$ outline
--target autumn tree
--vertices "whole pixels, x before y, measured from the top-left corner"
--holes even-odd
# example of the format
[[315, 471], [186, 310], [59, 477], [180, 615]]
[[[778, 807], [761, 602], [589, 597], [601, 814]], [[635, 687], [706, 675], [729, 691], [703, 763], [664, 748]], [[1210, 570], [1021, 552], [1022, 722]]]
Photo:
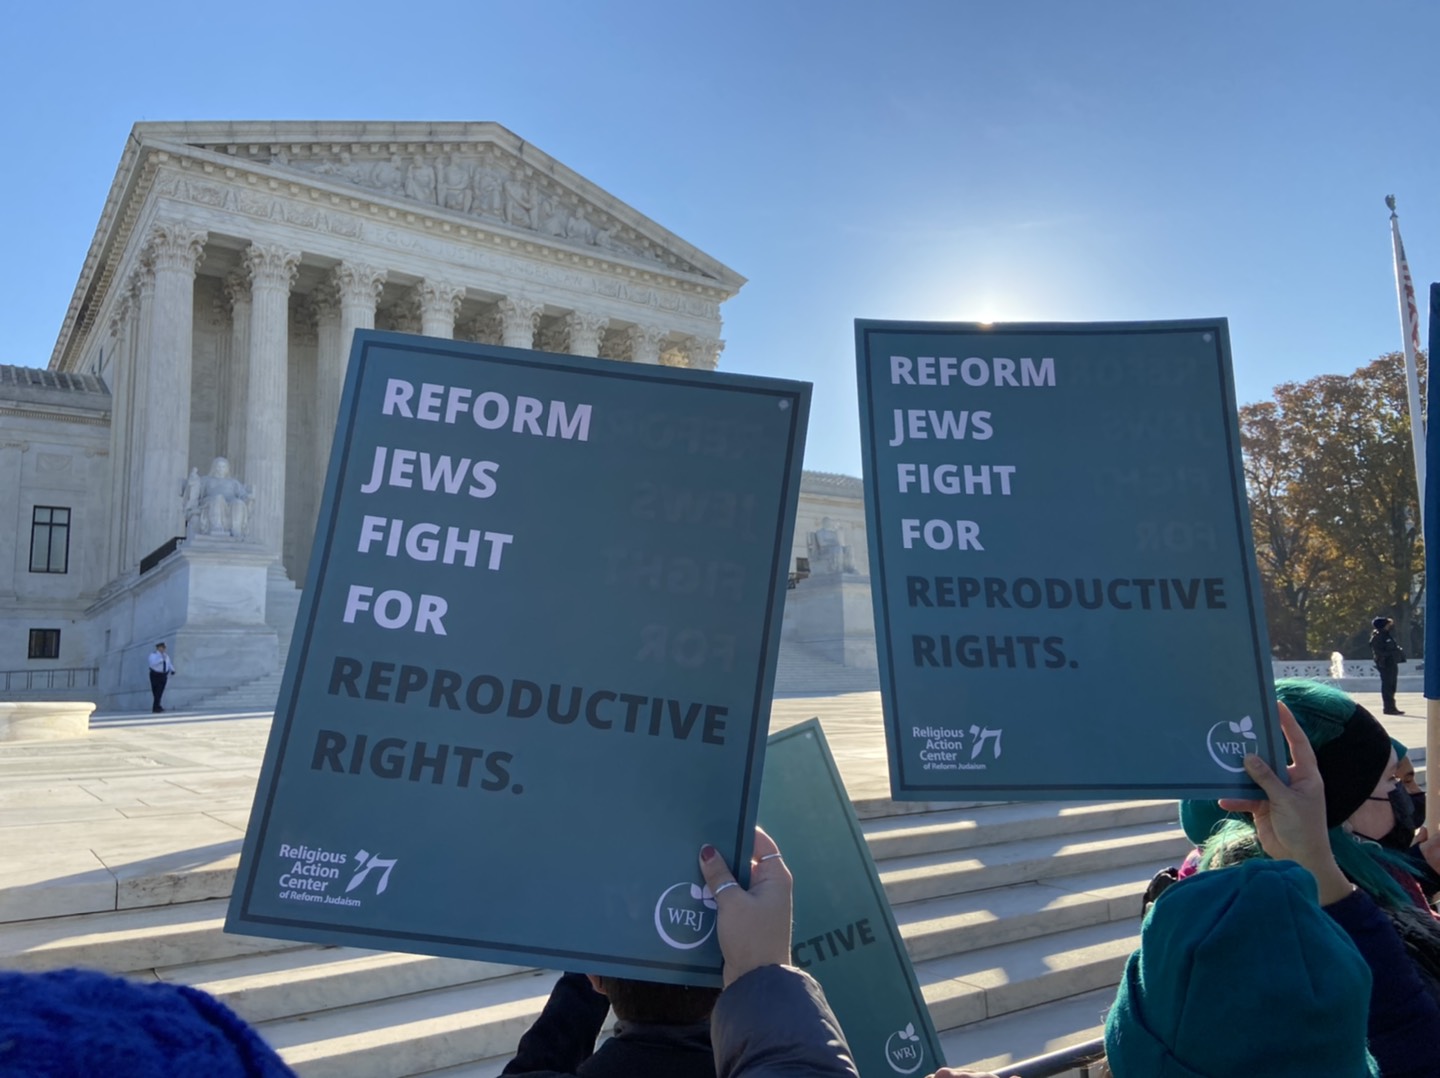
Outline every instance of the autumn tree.
[[1403, 361], [1398, 353], [1379, 358], [1350, 376], [1326, 375], [1277, 387], [1273, 401], [1241, 408], [1240, 425], [1253, 527], [1272, 643], [1278, 658], [1297, 658], [1339, 651], [1352, 658], [1368, 657], [1369, 620], [1379, 612], [1395, 618], [1397, 639], [1418, 649], [1424, 570]]

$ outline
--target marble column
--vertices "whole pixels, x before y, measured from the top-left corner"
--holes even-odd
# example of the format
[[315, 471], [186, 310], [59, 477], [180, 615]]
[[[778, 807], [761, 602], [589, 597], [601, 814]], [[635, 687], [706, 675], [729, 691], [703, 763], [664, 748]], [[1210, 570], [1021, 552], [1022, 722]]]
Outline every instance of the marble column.
[[503, 331], [502, 344], [507, 347], [530, 349], [534, 347], [534, 336], [543, 307], [541, 303], [522, 297], [508, 297], [499, 301], [497, 305], [502, 321]]
[[131, 478], [129, 463], [130, 428], [132, 421], [132, 398], [133, 364], [129, 351], [131, 331], [131, 299], [122, 292], [109, 323], [109, 345], [111, 357], [111, 378], [112, 406], [110, 430], [111, 489], [108, 543], [104, 572], [107, 580], [117, 576], [126, 568], [126, 542], [125, 523], [129, 515], [129, 485]]
[[[220, 453], [228, 458], [237, 472], [246, 460], [246, 408], [249, 397], [250, 355], [249, 337], [252, 312], [251, 289], [248, 273], [236, 270], [227, 277], [224, 286], [231, 313], [230, 360], [228, 375], [227, 421], [225, 425], [225, 438], [219, 447]], [[197, 466], [205, 462], [192, 462]]]
[[[132, 372], [131, 393], [132, 410], [123, 465], [130, 474], [127, 484], [130, 492], [122, 525], [126, 552], [122, 571], [136, 567], [147, 551], [142, 549], [141, 493], [144, 483], [144, 448], [146, 428], [150, 420], [147, 406], [150, 368], [142, 359], [148, 355], [151, 332], [150, 312], [153, 306], [154, 290], [153, 268], [147, 256], [143, 255], [128, 281], [131, 312], [131, 331], [129, 336], [127, 356]], [[112, 467], [121, 463], [112, 461]]]
[[659, 345], [665, 334], [665, 330], [653, 325], [639, 325], [630, 327], [627, 332], [632, 362], [652, 364], [658, 364], [660, 353]]
[[687, 365], [691, 368], [713, 371], [717, 368], [719, 356], [724, 346], [724, 340], [712, 338], [692, 337], [686, 343]]
[[315, 410], [315, 450], [319, 476], [323, 480], [337, 423], [340, 399], [345, 379], [355, 330], [374, 328], [377, 304], [384, 286], [386, 272], [373, 266], [352, 262], [341, 262], [332, 272], [325, 286], [327, 301], [335, 304], [336, 310], [334, 331], [330, 330], [325, 306], [321, 306], [318, 334]]
[[601, 338], [610, 319], [587, 312], [575, 311], [566, 316], [565, 325], [568, 332], [568, 351], [572, 355], [598, 357]]
[[464, 291], [463, 287], [444, 281], [427, 279], [419, 284], [416, 289], [419, 306], [422, 336], [451, 339], [454, 335], [455, 325]]
[[341, 304], [333, 276], [315, 288], [310, 297], [316, 312], [316, 381], [313, 391], [313, 399], [318, 402], [327, 401], [332, 415], [327, 423], [317, 414], [313, 421], [312, 469], [312, 501], [318, 510], [328, 466], [333, 436], [334, 414], [338, 408], [339, 389], [345, 367], [345, 354], [341, 342]]
[[277, 245], [253, 244], [244, 252], [243, 262], [251, 281], [250, 362], [246, 423], [244, 470], [237, 477], [255, 489], [249, 536], [274, 555], [281, 554], [284, 532], [288, 382], [289, 291], [298, 271], [300, 254]]
[[148, 370], [143, 402], [147, 413], [143, 437], [143, 478], [138, 511], [140, 538], [137, 561], [173, 537], [183, 535], [183, 506], [179, 491], [188, 472], [193, 341], [194, 280], [208, 234], [185, 222], [163, 221], [153, 225], [146, 248], [153, 271], [153, 294], [150, 306], [148, 347], [140, 353]]

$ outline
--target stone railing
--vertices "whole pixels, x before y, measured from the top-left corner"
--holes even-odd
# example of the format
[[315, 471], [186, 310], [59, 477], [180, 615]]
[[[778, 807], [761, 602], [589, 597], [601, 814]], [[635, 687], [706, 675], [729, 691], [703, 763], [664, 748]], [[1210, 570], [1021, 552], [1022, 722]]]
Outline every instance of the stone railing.
[[[1331, 680], [1331, 664], [1328, 660], [1286, 661], [1272, 661], [1275, 678], [1302, 678]], [[1378, 673], [1370, 659], [1348, 659], [1344, 661], [1343, 679], [1355, 679], [1374, 678], [1378, 683]], [[1423, 675], [1425, 667], [1424, 659], [1403, 663], [1400, 668], [1401, 676], [1412, 676]]]

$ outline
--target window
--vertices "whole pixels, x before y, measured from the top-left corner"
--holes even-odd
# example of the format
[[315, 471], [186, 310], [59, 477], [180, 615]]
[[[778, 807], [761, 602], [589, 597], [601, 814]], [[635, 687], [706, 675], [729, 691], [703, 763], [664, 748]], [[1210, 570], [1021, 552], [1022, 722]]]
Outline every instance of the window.
[[58, 659], [60, 655], [60, 629], [49, 629], [31, 628], [29, 632], [29, 659]]
[[70, 529], [70, 512], [68, 508], [37, 506], [33, 509], [30, 566], [30, 572], [55, 573], [66, 573], [68, 569], [68, 553]]

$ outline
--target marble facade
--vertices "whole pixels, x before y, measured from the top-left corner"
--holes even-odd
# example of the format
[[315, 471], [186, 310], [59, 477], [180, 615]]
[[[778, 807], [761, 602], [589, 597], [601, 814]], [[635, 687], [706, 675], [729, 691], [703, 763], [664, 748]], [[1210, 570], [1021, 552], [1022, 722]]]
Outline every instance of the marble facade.
[[[309, 554], [352, 332], [370, 327], [629, 361], [715, 369], [722, 349], [720, 306], [746, 282], [741, 276], [495, 123], [138, 123], [128, 140], [46, 372], [55, 386], [24, 388], [39, 404], [0, 377], [0, 491], [16, 508], [13, 550], [1, 550], [0, 625], [1, 668], [98, 668], [101, 707], [138, 706], [148, 699], [143, 653], [165, 638], [179, 671], [166, 700], [182, 706], [273, 671], [286, 647]], [[249, 491], [243, 529], [199, 511], [185, 495], [192, 471], [202, 480], [220, 457]], [[65, 574], [27, 573], [35, 507], [69, 506], [73, 559]], [[59, 658], [19, 660], [29, 628], [62, 624]], [[853, 534], [859, 504], [828, 514]]]

